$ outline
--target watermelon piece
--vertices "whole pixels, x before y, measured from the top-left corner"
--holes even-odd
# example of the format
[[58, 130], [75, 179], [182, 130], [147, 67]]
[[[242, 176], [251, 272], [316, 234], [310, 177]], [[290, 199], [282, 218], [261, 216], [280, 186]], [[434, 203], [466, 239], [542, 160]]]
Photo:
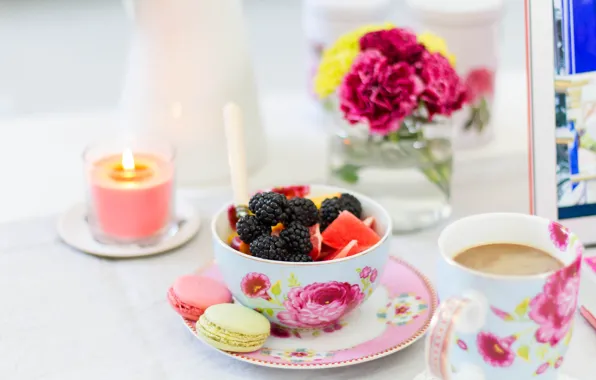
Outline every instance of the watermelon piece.
[[335, 253], [337, 250], [324, 244], [322, 244], [321, 252], [320, 253], [318, 259], [318, 261], [321, 261], [327, 257]]
[[332, 260], [339, 259], [351, 256], [357, 253], [358, 247], [358, 243], [356, 240], [352, 240], [344, 247], [338, 250], [334, 253], [324, 258], [324, 261], [328, 261]]
[[274, 187], [271, 191], [285, 195], [289, 199], [296, 197], [304, 197], [310, 193], [310, 186], [306, 185], [307, 186], [301, 185], [293, 185], [295, 186]]
[[236, 223], [238, 222], [238, 218], [236, 213], [236, 209], [234, 205], [233, 204], [228, 207], [227, 212], [228, 221], [230, 226], [233, 231], [236, 231]]
[[375, 228], [375, 223], [376, 221], [374, 217], [372, 216], [369, 217], [363, 220], [363, 223], [368, 227], [374, 230]]
[[323, 241], [321, 233], [319, 223], [309, 228], [310, 236], [310, 240], [312, 244], [313, 248], [309, 254], [314, 262], [320, 258], [322, 249], [322, 241]]
[[334, 248], [339, 249], [344, 247], [353, 240], [357, 241], [359, 245], [366, 246], [372, 246], [379, 242], [381, 238], [379, 236], [374, 230], [367, 226], [358, 218], [348, 211], [342, 211], [336, 219], [326, 228], [322, 234], [324, 244]]

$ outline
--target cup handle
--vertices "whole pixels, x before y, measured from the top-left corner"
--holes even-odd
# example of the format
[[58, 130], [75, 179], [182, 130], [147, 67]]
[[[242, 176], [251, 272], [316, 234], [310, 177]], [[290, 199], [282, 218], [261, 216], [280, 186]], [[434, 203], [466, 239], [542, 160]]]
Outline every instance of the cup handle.
[[482, 296], [474, 292], [470, 292], [464, 297], [455, 297], [449, 298], [441, 303], [432, 319], [426, 339], [425, 354], [427, 369], [431, 375], [441, 380], [450, 380], [451, 376], [451, 364], [449, 360], [449, 349], [456, 329], [466, 330], [469, 332], [479, 329], [484, 323], [486, 316], [486, 306]]

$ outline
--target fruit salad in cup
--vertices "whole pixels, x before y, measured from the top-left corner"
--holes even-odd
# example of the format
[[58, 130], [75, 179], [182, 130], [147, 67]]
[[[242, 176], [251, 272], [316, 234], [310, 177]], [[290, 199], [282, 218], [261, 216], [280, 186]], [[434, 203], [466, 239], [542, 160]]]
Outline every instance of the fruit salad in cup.
[[339, 192], [309, 197], [308, 186], [275, 187], [272, 191], [258, 192], [251, 197], [248, 206], [250, 213], [238, 219], [233, 206], [228, 209], [228, 218], [233, 232], [228, 238], [228, 244], [236, 250], [248, 255], [267, 260], [298, 263], [302, 262], [327, 261], [339, 259], [355, 255], [366, 250], [379, 242], [381, 238], [375, 229], [375, 217], [362, 218], [362, 205], [359, 199], [352, 194]]
[[289, 331], [320, 329], [336, 325], [343, 318], [357, 308], [373, 294], [382, 280], [384, 269], [390, 254], [391, 219], [387, 211], [371, 198], [340, 188], [322, 185], [276, 188], [253, 195], [248, 206], [249, 214], [237, 220], [235, 207], [227, 205], [214, 215], [211, 226], [215, 259], [223, 280], [237, 302], [260, 312], [279, 328]]

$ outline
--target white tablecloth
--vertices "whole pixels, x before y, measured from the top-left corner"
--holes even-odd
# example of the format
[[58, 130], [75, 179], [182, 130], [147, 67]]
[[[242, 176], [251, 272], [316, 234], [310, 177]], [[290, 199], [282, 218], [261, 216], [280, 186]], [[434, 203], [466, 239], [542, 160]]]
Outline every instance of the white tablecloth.
[[[309, 371], [303, 370], [294, 371], [263, 368], [236, 361], [209, 349], [190, 334], [166, 302], [166, 290], [177, 276], [195, 270], [212, 258], [208, 218], [231, 194], [225, 191], [215, 195], [195, 196], [192, 200], [204, 217], [202, 231], [191, 243], [174, 252], [149, 258], [130, 260], [107, 260], [86, 255], [64, 245], [55, 234], [56, 217], [0, 225], [0, 380], [128, 380], [265, 379], [377, 379], [410, 380], [423, 369], [423, 342], [419, 341], [403, 351], [376, 361], [345, 368]], [[470, 212], [503, 211], [526, 212], [528, 203], [523, 199], [527, 189], [526, 181], [496, 179], [480, 171], [474, 185], [455, 182], [454, 201], [456, 217]], [[579, 317], [574, 337], [564, 365], [565, 372], [582, 380], [593, 379], [596, 372], [596, 333]], [[437, 255], [436, 240], [440, 227], [419, 234], [393, 238], [394, 254], [406, 259], [432, 278]]]

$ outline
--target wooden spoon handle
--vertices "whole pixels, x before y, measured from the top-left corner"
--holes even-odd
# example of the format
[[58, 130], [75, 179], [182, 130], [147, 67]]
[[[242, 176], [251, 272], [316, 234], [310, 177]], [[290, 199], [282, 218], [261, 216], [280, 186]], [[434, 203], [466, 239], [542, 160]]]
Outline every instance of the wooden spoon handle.
[[234, 103], [229, 103], [224, 106], [223, 111], [224, 123], [227, 142], [228, 155], [232, 186], [234, 197], [234, 203], [237, 209], [237, 212], [247, 210], [247, 207], [249, 199], [245, 148], [242, 112], [239, 106]]

